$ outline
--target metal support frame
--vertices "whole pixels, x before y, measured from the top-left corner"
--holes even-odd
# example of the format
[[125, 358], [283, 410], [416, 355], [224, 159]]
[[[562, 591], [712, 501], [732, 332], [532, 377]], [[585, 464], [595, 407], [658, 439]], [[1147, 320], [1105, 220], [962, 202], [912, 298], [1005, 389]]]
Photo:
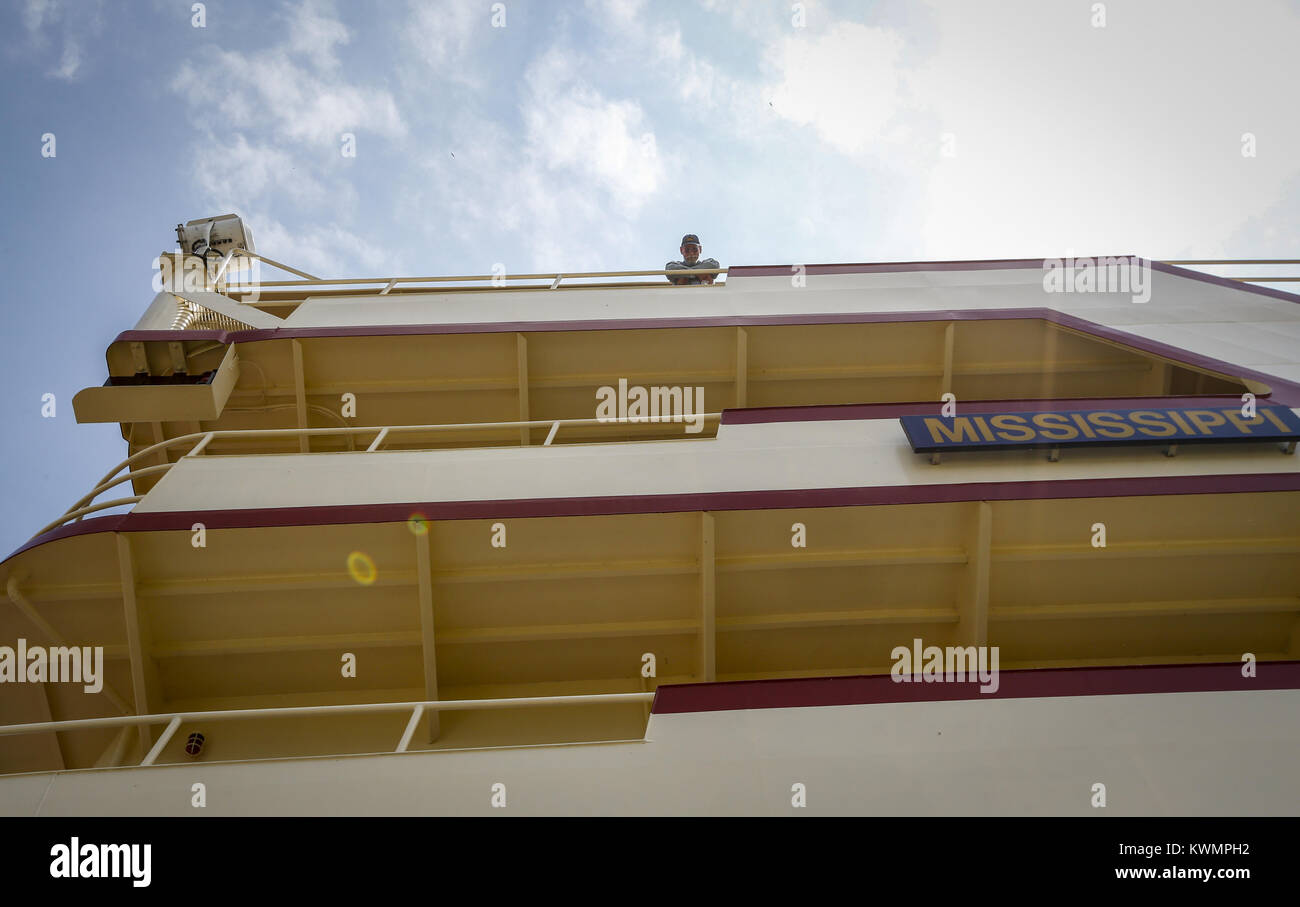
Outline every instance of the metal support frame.
[[132, 357], [134, 369], [136, 374], [150, 374], [149, 367], [144, 345], [144, 343], [139, 341], [130, 341], [129, 347]]
[[168, 348], [171, 361], [173, 374], [188, 374], [188, 366], [182, 343], [176, 341], [168, 342]]
[[711, 513], [702, 511], [701, 518], [700, 579], [701, 586], [700, 676], [703, 683], [716, 681], [716, 587], [715, 520]]
[[[530, 413], [527, 344], [527, 340], [524, 334], [516, 333], [516, 348], [519, 422], [528, 422]], [[520, 426], [520, 444], [527, 447], [530, 443], [530, 429], [526, 426]]]
[[737, 326], [736, 331], [736, 340], [735, 399], [737, 408], [745, 408], [747, 404], [748, 362], [748, 353], [747, 332], [744, 327]]
[[[150, 634], [137, 601], [134, 564], [129, 541], [124, 533], [115, 533], [118, 556], [124, 619], [131, 672], [133, 697], [136, 715], [150, 714], [152, 703], [159, 703], [156, 668], [149, 653]], [[138, 729], [142, 748], [147, 750], [150, 745], [150, 732], [148, 724], [139, 724]]]
[[1041, 393], [1043, 399], [1055, 399], [1059, 373], [1057, 367], [1059, 356], [1059, 344], [1061, 333], [1053, 323], [1044, 321], [1045, 331], [1043, 350], [1042, 381]]
[[[303, 350], [301, 342], [296, 338], [291, 340], [293, 356], [294, 388], [297, 419], [299, 429], [308, 429], [304, 371]], [[308, 435], [300, 434], [298, 438], [301, 453], [310, 453], [310, 440]]]
[[968, 593], [960, 608], [958, 633], [962, 643], [968, 645], [983, 646], [987, 644], [988, 634], [991, 576], [991, 550], [993, 511], [991, 502], [979, 501], [976, 505], [968, 550], [969, 582]]
[[1155, 359], [1151, 364], [1150, 374], [1144, 392], [1153, 396], [1167, 396], [1172, 372], [1171, 364], [1163, 359]]
[[122, 726], [98, 758], [94, 764], [95, 768], [119, 767], [125, 756], [130, 735], [130, 727]]
[[[417, 563], [417, 578], [425, 693], [426, 699], [431, 701], [438, 699], [438, 688], [432, 570], [431, 543], [432, 523], [426, 520], [421, 524], [423, 531], [415, 532]], [[429, 714], [427, 742], [433, 743], [440, 734], [440, 716], [435, 710]], [[417, 711], [403, 743], [409, 743], [409, 737], [420, 717]]]
[[943, 368], [941, 382], [941, 394], [952, 393], [953, 367], [953, 359], [955, 343], [955, 323], [950, 321], [946, 324], [944, 334]]
[[[40, 713], [47, 721], [53, 721], [53, 708], [50, 696], [50, 685], [46, 681], [38, 684], [39, 688], [37, 692], [39, 705], [44, 707]], [[51, 735], [53, 739], [51, 749], [59, 770], [65, 770], [68, 766], [68, 760], [64, 748], [63, 742], [57, 732]], [[23, 670], [25, 666], [20, 666], [18, 670]]]
[[163, 465], [171, 463], [167, 448], [162, 446], [166, 439], [162, 421], [149, 422], [155, 442], [153, 446], [157, 453], [158, 465]]
[[[9, 598], [24, 616], [55, 646], [65, 647], [69, 646], [67, 639], [36, 611], [32, 604], [21, 591], [17, 577], [10, 576], [6, 589]], [[132, 709], [123, 696], [105, 680], [101, 691], [118, 711], [124, 714], [130, 714]]]

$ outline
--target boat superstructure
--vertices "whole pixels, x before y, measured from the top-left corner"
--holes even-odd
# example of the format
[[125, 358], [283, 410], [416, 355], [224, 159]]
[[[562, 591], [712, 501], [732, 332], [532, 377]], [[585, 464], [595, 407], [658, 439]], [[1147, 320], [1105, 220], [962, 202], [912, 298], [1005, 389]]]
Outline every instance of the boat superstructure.
[[[226, 812], [486, 812], [495, 773], [525, 792], [522, 809], [535, 812], [779, 812], [790, 809], [791, 784], [857, 785], [823, 809], [851, 812], [1088, 812], [1088, 797], [1064, 786], [1064, 767], [1110, 772], [1141, 789], [1121, 808], [1133, 812], [1295, 811], [1300, 730], [1288, 720], [1300, 698], [1300, 467], [1293, 439], [1204, 437], [1204, 442], [917, 453], [900, 424], [902, 417], [1083, 412], [1220, 413], [1240, 406], [1300, 410], [1300, 297], [1141, 259], [1146, 288], [1053, 287], [1050, 264], [1040, 260], [730, 267], [716, 286], [665, 286], [661, 272], [326, 281], [298, 271], [294, 280], [165, 288], [107, 351], [108, 381], [76, 398], [78, 420], [121, 423], [126, 460], [1, 565], [0, 644], [103, 647], [103, 690], [59, 681], [0, 685], [0, 801], [9, 812], [187, 812], [188, 795], [170, 789], [198, 768], [232, 792]], [[998, 649], [999, 689], [897, 677], [897, 647]], [[1244, 807], [1220, 773], [1243, 749], [1214, 737], [1272, 741], [1251, 763], [1260, 794]], [[1181, 770], [1153, 779], [1152, 758], [1172, 759]], [[919, 795], [943, 777], [963, 793]]]

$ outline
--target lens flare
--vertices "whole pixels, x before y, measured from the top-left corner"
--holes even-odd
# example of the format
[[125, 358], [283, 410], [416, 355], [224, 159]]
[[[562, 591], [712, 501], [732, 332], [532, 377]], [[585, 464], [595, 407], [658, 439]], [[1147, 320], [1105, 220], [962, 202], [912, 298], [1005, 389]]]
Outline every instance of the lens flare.
[[372, 559], [365, 552], [353, 551], [348, 555], [347, 562], [349, 572], [354, 580], [360, 584], [369, 586], [374, 583], [377, 577], [377, 569]]
[[408, 518], [407, 525], [412, 534], [419, 536], [428, 534], [429, 529], [429, 520], [425, 515], [419, 512], [415, 512]]

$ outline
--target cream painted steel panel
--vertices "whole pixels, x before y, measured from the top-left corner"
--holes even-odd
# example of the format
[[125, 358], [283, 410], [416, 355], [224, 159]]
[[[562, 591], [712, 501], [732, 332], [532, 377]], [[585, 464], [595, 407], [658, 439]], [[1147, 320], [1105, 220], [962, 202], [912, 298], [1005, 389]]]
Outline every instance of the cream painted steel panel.
[[1063, 450], [1060, 462], [1049, 462], [1045, 451], [955, 452], [933, 467], [926, 455], [913, 454], [898, 419], [723, 425], [713, 440], [568, 445], [545, 447], [459, 449], [183, 458], [134, 509], [139, 513], [194, 510], [394, 503], [710, 493], [764, 490], [1173, 476], [1300, 472], [1300, 456], [1282, 454], [1277, 443], [1183, 445], [1174, 458], [1164, 456], [1160, 446]]
[[236, 348], [233, 344], [228, 346], [215, 375], [210, 384], [166, 385], [123, 385], [85, 388], [77, 393], [72, 400], [78, 423], [180, 421], [214, 420], [219, 418], [239, 378], [240, 369]]
[[541, 292], [445, 293], [308, 299], [282, 323], [289, 327], [578, 321], [638, 318], [686, 318], [843, 313], [932, 312], [953, 310], [1047, 308], [1240, 365], [1292, 376], [1300, 365], [1300, 345], [1267, 338], [1278, 328], [1291, 336], [1300, 324], [1300, 304], [1158, 271], [1150, 271], [1151, 297], [1146, 303], [1133, 302], [1129, 293], [1047, 293], [1043, 287], [1043, 271], [1037, 267], [993, 270], [946, 270], [806, 276], [806, 287], [794, 289], [787, 277], [731, 277], [721, 286], [612, 289]]
[[[209, 792], [205, 813], [212, 815], [799, 815], [1093, 815], [1092, 784], [1107, 784], [1106, 815], [1294, 815], [1300, 808], [1300, 724], [1294, 721], [1300, 690], [1250, 691], [983, 700], [709, 712], [652, 716], [643, 742], [566, 745], [96, 770], [0, 778], [0, 815], [192, 815], [190, 785], [199, 770]], [[503, 810], [490, 806], [491, 784], [505, 783], [508, 803]], [[791, 785], [806, 785], [807, 808], [791, 807]], [[43, 785], [49, 788], [38, 806], [33, 795]], [[405, 717], [393, 716], [395, 741]]]

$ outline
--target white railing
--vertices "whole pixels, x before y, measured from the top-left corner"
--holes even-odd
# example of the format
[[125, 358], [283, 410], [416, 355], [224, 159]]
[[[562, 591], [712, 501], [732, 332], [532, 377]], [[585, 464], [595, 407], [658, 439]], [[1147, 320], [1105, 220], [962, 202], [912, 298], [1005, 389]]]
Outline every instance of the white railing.
[[0, 726], [0, 736], [66, 732], [83, 729], [150, 726], [166, 722], [167, 726], [139, 765], [147, 767], [154, 764], [183, 722], [213, 723], [222, 721], [347, 714], [412, 712], [394, 753], [406, 752], [419, 722], [425, 712], [483, 710], [653, 702], [654, 692], [615, 693], [466, 700], [432, 700], [416, 702], [349, 704], [166, 713], [69, 720]]
[[[370, 295], [377, 290], [379, 295], [388, 295], [394, 292], [415, 292], [475, 290], [552, 290], [561, 288], [565, 281], [587, 281], [582, 283], [570, 283], [564, 288], [591, 287], [662, 287], [666, 281], [631, 281], [636, 277], [661, 277], [666, 279], [691, 276], [715, 278], [725, 278], [728, 268], [660, 269], [612, 271], [580, 271], [507, 274], [327, 279], [318, 277], [258, 254], [241, 249], [231, 249], [224, 257], [214, 273], [203, 270], [206, 288], [239, 299], [250, 294], [257, 294], [256, 306], [298, 303], [309, 296]], [[298, 280], [250, 281], [231, 280], [227, 276], [232, 259], [236, 255], [260, 261], [297, 276]], [[160, 256], [174, 259], [180, 253], [170, 252]]]
[[[519, 274], [361, 278], [331, 279], [315, 278], [292, 281], [260, 281], [254, 287], [298, 288], [317, 286], [383, 286], [379, 295], [387, 295], [399, 284], [442, 283], [487, 283], [490, 287], [522, 288], [507, 281], [542, 281], [531, 288], [558, 289], [564, 280], [599, 278], [624, 278], [642, 276], [658, 276], [671, 277], [702, 276], [717, 277], [726, 274], [727, 268], [698, 268], [694, 269], [615, 271], [605, 272], [550, 272]], [[665, 285], [655, 280], [651, 285], [660, 286]]]
[[[377, 289], [379, 295], [402, 292], [510, 289], [539, 290], [560, 288], [565, 280], [602, 281], [570, 284], [565, 288], [586, 287], [629, 287], [664, 286], [662, 281], [629, 281], [635, 277], [663, 277], [706, 276], [723, 279], [729, 270], [725, 267], [672, 270], [579, 271], [507, 274], [326, 279], [317, 277], [259, 254], [233, 248], [225, 255], [212, 280], [212, 288], [238, 299], [254, 292], [259, 297], [251, 304], [272, 306], [295, 304], [310, 296], [368, 295]], [[301, 279], [242, 283], [223, 280], [235, 255], [258, 260], [295, 275]], [[1199, 259], [1195, 260], [1168, 260], [1163, 263], [1180, 266], [1300, 265], [1300, 259]], [[1227, 277], [1238, 282], [1263, 283], [1300, 282], [1300, 276], [1267, 276]]]
[[[161, 454], [165, 456], [168, 449], [185, 444], [193, 445], [180, 459], [190, 456], [202, 456], [213, 439], [263, 439], [345, 435], [375, 435], [365, 452], [377, 452], [393, 435], [423, 433], [447, 433], [542, 428], [549, 428], [549, 433], [541, 446], [552, 446], [561, 427], [600, 427], [607, 430], [615, 426], [669, 424], [666, 420], [647, 422], [618, 419], [585, 418], [545, 420], [445, 424], [305, 428], [216, 430], [182, 435], [151, 445], [124, 459], [60, 517], [43, 527], [33, 535], [33, 539], [72, 520], [79, 520], [87, 514], [115, 507], [138, 503], [144, 496], [125, 497], [95, 504], [91, 503], [104, 491], [128, 481], [168, 472], [177, 461], [134, 469], [127, 469], [137, 462]], [[710, 424], [720, 421], [721, 412], [702, 414], [696, 418]], [[431, 445], [408, 449], [417, 450], [439, 449]], [[521, 436], [519, 446], [527, 446]]]

